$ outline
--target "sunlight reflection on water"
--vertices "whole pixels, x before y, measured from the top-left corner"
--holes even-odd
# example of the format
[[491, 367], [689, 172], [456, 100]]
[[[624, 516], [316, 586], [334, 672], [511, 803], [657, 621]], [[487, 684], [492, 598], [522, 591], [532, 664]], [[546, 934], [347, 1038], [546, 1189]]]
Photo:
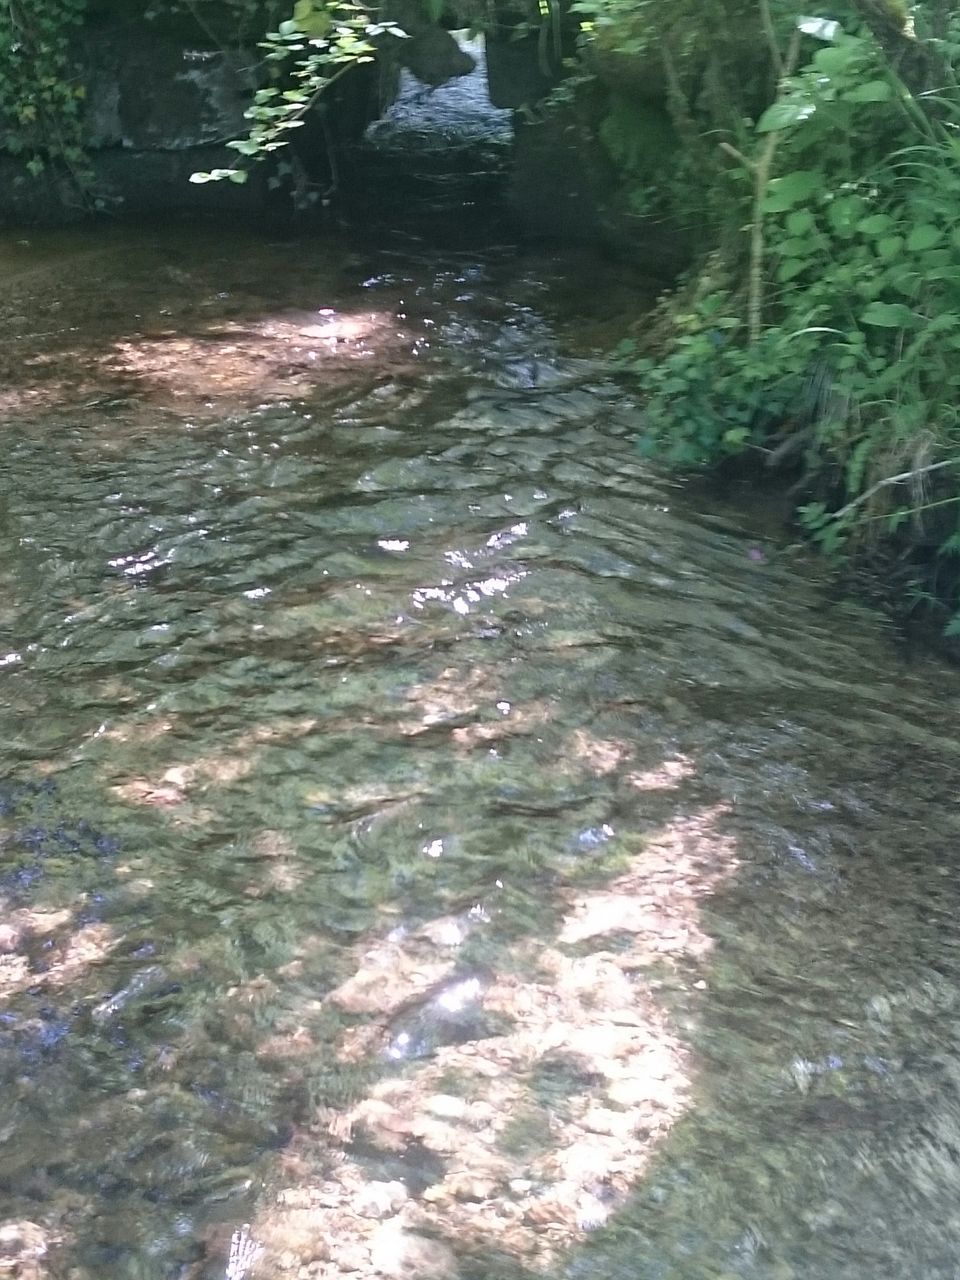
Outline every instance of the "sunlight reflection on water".
[[[18, 1256], [37, 1250], [50, 1279], [208, 1280], [243, 1274], [369, 1275], [393, 1249], [413, 1274], [527, 1280], [532, 1274], [639, 1280], [861, 1280], [953, 1277], [956, 1228], [957, 916], [955, 674], [924, 658], [906, 665], [880, 618], [832, 605], [805, 561], [791, 559], [743, 513], [692, 498], [642, 465], [633, 446], [637, 409], [588, 362], [556, 358], [543, 281], [510, 258], [428, 264], [412, 256], [381, 277], [357, 262], [353, 290], [320, 280], [327, 320], [353, 313], [357, 289], [431, 293], [436, 345], [422, 383], [388, 366], [371, 383], [367, 363], [282, 402], [179, 420], [161, 411], [169, 387], [205, 368], [201, 341], [121, 349], [160, 363], [119, 424], [94, 407], [7, 424], [0, 552], [4, 765], [0, 787], [1, 1194]], [[262, 330], [228, 364], [248, 378]], [[537, 361], [538, 390], [521, 391], [523, 351]], [[392, 339], [372, 335], [367, 348], [388, 362]]]

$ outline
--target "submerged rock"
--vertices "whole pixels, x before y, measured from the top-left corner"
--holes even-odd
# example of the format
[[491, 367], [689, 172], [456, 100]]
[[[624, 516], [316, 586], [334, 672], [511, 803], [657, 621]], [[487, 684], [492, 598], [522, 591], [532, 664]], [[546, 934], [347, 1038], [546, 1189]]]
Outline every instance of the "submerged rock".
[[398, 1219], [393, 1219], [377, 1229], [371, 1242], [371, 1261], [374, 1269], [379, 1275], [400, 1280], [452, 1280], [457, 1274], [456, 1259], [451, 1249], [443, 1242], [406, 1229]]
[[402, 1182], [395, 1180], [390, 1182], [376, 1181], [369, 1182], [359, 1193], [353, 1204], [354, 1211], [363, 1218], [386, 1218], [395, 1213], [408, 1199], [408, 1191]]
[[428, 1057], [443, 1045], [453, 1045], [486, 1038], [494, 1033], [490, 1024], [484, 1016], [482, 1008], [483, 985], [478, 977], [472, 976], [448, 983], [415, 1008], [404, 1011], [395, 1018], [389, 1029], [389, 1039], [386, 1051], [388, 1057], [395, 1060], [407, 1060]]
[[26, 1220], [6, 1222], [0, 1228], [0, 1274], [14, 1277], [18, 1280], [42, 1280], [45, 1274], [42, 1260], [53, 1242], [45, 1229], [36, 1223]]

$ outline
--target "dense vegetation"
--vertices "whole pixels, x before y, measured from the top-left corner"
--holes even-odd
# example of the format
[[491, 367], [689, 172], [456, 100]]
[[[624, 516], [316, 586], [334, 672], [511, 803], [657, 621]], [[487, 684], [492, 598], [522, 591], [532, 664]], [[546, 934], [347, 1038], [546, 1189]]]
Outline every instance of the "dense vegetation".
[[[787, 0], [576, 0], [564, 21], [580, 32], [579, 52], [562, 89], [563, 109], [578, 104], [601, 151], [617, 170], [630, 211], [690, 230], [696, 262], [643, 336], [626, 338], [618, 356], [649, 399], [649, 431], [640, 446], [680, 467], [712, 466], [740, 455], [792, 475], [804, 527], [833, 555], [881, 566], [902, 600], [948, 608], [948, 628], [960, 633], [960, 80], [960, 20], [946, 0], [835, 0], [806, 8]], [[266, 73], [250, 109], [251, 133], [233, 143], [237, 163], [194, 178], [244, 180], [248, 166], [281, 147], [326, 86], [401, 33], [385, 11], [328, 0], [299, 0], [290, 10], [244, 0], [151, 0], [150, 4], [128, 4], [154, 16], [185, 11], [239, 40], [259, 29]], [[14, 123], [5, 140], [34, 173], [51, 163], [65, 165], [83, 185], [82, 88], [73, 73], [70, 46], [90, 0], [6, 1], [0, 5], [0, 115]], [[557, 0], [531, 0], [530, 5], [500, 7], [519, 32], [557, 37]], [[424, 13], [437, 22], [443, 6], [423, 0]], [[478, 26], [492, 18], [486, 6], [475, 15]]]
[[665, 116], [679, 144], [679, 161], [664, 183], [650, 183], [649, 155], [635, 141], [646, 124], [629, 97], [614, 90], [600, 134], [623, 169], [635, 174], [636, 196], [701, 229], [702, 252], [688, 280], [667, 302], [650, 350], [627, 342], [621, 354], [650, 397], [650, 429], [642, 447], [681, 466], [711, 465], [745, 453], [796, 473], [803, 525], [832, 554], [882, 568], [900, 603], [947, 606], [949, 631], [960, 632], [960, 475], [960, 230], [956, 224], [960, 201], [960, 21], [945, 3], [919, 3], [907, 10], [876, 0], [804, 9], [767, 0], [649, 3], [645, 0], [587, 0], [602, 61], [624, 49], [661, 72]]

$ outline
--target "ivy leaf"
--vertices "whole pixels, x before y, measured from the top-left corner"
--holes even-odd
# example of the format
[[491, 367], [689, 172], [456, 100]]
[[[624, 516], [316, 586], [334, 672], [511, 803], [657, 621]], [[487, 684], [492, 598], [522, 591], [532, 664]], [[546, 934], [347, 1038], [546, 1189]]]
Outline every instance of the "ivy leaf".
[[314, 4], [312, 0], [297, 0], [293, 12], [293, 19], [300, 31], [312, 38], [321, 38], [329, 32], [333, 24], [333, 19], [327, 9], [321, 5]]

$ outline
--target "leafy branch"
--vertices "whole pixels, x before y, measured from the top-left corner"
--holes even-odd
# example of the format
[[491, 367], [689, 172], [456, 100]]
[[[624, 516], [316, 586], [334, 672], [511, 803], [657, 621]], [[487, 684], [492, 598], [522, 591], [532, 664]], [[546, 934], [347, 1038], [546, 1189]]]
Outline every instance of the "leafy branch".
[[24, 0], [2, 0], [0, 7], [0, 117], [7, 125], [3, 146], [11, 154], [24, 155], [26, 171], [37, 178], [51, 163], [63, 166], [79, 190], [89, 187], [90, 173], [84, 149], [82, 108], [85, 92], [75, 73], [72, 52], [86, 9], [86, 0], [51, 0], [39, 6]]
[[[251, 161], [258, 161], [289, 144], [289, 131], [303, 126], [305, 117], [324, 93], [354, 67], [373, 61], [377, 54], [375, 41], [385, 36], [404, 37], [405, 33], [391, 21], [375, 20], [370, 10], [343, 0], [298, 0], [291, 18], [279, 24], [277, 32], [269, 33], [259, 46], [266, 50], [265, 61], [274, 65], [279, 79], [280, 65], [294, 59], [294, 67], [287, 77], [294, 82], [284, 89], [275, 83], [258, 89], [244, 117], [252, 122], [248, 137], [230, 141], [226, 145]], [[191, 174], [191, 182], [202, 183], [226, 179], [240, 184], [247, 180], [248, 170], [238, 166]]]

